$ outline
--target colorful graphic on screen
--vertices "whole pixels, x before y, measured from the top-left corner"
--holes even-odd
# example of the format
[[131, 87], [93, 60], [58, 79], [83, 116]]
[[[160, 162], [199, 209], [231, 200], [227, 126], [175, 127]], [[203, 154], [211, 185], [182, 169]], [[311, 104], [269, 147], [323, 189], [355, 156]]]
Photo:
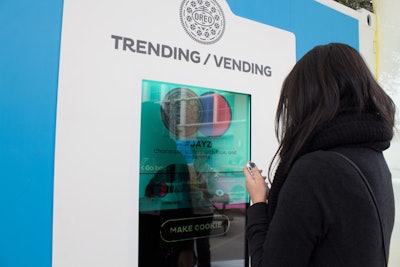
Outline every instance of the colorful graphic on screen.
[[209, 92], [200, 96], [200, 100], [203, 108], [202, 113], [203, 115], [201, 120], [202, 124], [201, 125], [200, 130], [204, 135], [212, 137], [220, 136], [224, 134], [228, 129], [230, 125], [232, 113], [229, 104], [225, 98], [221, 95], [217, 93], [213, 92]]
[[161, 111], [162, 120], [167, 129], [178, 137], [185, 137], [193, 135], [199, 129], [205, 136], [212, 137], [222, 136], [228, 129], [231, 123], [232, 113], [228, 102], [224, 97], [224, 96], [216, 92], [207, 92], [199, 96], [193, 91], [187, 88], [175, 88], [166, 94], [162, 100]]
[[169, 92], [165, 95], [162, 101], [161, 110], [162, 119], [165, 126], [174, 134], [179, 137], [184, 137], [193, 135], [197, 131], [200, 124], [202, 120], [202, 105], [197, 94], [191, 90], [186, 88], [175, 88]]
[[[208, 200], [211, 204], [234, 204], [247, 203], [248, 199], [243, 178], [242, 168], [250, 156], [250, 95], [223, 90], [147, 80], [142, 81], [141, 135], [139, 191], [140, 197], [140, 212], [151, 211], [190, 208], [196, 208], [204, 204], [205, 189]], [[195, 190], [200, 184], [203, 188], [200, 192]]]

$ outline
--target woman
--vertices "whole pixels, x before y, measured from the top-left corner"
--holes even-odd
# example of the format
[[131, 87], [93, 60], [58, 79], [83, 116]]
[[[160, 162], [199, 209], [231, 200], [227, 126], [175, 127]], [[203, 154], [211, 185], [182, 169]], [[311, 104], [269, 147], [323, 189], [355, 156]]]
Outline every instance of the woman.
[[[370, 267], [384, 266], [387, 261], [390, 239], [394, 222], [394, 200], [391, 176], [382, 152], [389, 147], [393, 134], [395, 107], [393, 102], [377, 83], [360, 55], [356, 50], [345, 44], [332, 43], [327, 45], [317, 46], [300, 59], [284, 81], [276, 113], [276, 133], [279, 143], [279, 148], [274, 157], [278, 162], [271, 189], [266, 188], [265, 178], [257, 167], [253, 167], [253, 176], [245, 167], [246, 185], [253, 204], [248, 209], [247, 235], [252, 266], [284, 267], [295, 266], [355, 266]], [[361, 176], [353, 166], [333, 151], [338, 152], [352, 160], [365, 175], [373, 191], [382, 217], [383, 229], [383, 238], [376, 209]], [[274, 159], [269, 168], [268, 180], [271, 175]]]

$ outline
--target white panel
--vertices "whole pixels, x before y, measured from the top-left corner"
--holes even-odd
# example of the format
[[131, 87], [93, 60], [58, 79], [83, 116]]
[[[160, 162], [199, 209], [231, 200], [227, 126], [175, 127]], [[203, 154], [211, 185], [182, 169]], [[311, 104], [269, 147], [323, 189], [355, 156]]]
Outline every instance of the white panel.
[[[276, 148], [273, 125], [276, 104], [282, 81], [295, 61], [295, 39], [292, 33], [234, 16], [224, 1], [219, 1], [226, 18], [226, 28], [223, 36], [217, 43], [206, 45], [196, 42], [189, 37], [182, 27], [179, 16], [180, 0], [112, 1], [88, 1], [65, 0], [64, 5], [57, 117], [54, 199], [53, 267], [104, 266], [137, 266], [138, 236], [138, 181], [139, 169], [141, 81], [147, 79], [234, 91], [252, 94], [252, 152], [252, 159], [265, 170]], [[112, 35], [188, 49], [200, 52], [202, 63], [194, 63], [116, 49]], [[207, 64], [203, 64], [208, 54], [233, 58], [270, 66], [272, 70], [272, 76], [268, 77], [219, 67], [210, 59]]]

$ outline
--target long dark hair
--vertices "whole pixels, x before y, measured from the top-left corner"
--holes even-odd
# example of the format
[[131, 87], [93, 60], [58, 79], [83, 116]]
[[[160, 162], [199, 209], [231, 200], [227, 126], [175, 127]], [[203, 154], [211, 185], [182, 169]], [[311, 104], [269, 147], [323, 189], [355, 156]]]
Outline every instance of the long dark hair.
[[379, 85], [361, 56], [355, 49], [345, 44], [332, 43], [326, 45], [316, 46], [299, 60], [286, 78], [283, 84], [276, 112], [275, 133], [279, 143], [278, 149], [270, 166], [269, 178], [271, 177], [272, 167], [274, 162], [286, 155], [288, 168], [290, 168], [299, 153], [310, 139], [317, 128], [336, 117], [339, 113], [348, 111], [359, 112], [369, 112], [379, 114], [386, 123], [392, 128], [394, 127], [395, 104]]

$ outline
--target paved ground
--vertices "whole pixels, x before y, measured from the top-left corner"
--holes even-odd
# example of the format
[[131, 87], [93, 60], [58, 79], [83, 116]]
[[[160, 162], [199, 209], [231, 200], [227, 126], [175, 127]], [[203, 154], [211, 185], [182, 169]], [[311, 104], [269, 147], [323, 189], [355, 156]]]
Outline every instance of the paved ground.
[[400, 247], [400, 163], [399, 159], [400, 151], [400, 137], [398, 133], [396, 137], [392, 142], [390, 147], [385, 153], [385, 157], [387, 160], [392, 173], [394, 190], [395, 200], [396, 215], [395, 220], [395, 224], [392, 236], [391, 243], [389, 259], [389, 267], [396, 267], [400, 266], [400, 253], [399, 255]]
[[400, 171], [396, 174], [398, 178], [394, 178], [394, 185], [395, 203], [396, 211], [395, 224], [392, 236], [391, 243], [389, 259], [389, 267], [396, 267], [400, 266], [400, 253], [399, 255], [400, 247]]

